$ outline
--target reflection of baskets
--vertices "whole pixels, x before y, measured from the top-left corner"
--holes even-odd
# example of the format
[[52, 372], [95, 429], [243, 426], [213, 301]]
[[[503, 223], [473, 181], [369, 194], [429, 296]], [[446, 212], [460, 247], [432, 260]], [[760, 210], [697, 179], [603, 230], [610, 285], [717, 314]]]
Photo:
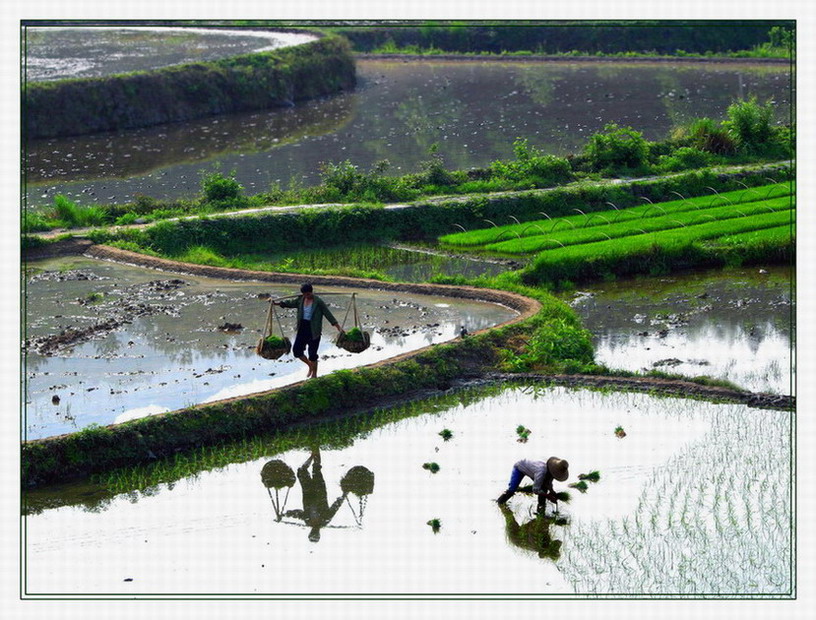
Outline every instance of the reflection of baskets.
[[344, 326], [350, 310], [353, 309], [354, 327], [347, 332], [342, 333], [336, 338], [335, 342], [336, 346], [352, 353], [359, 353], [369, 348], [370, 344], [370, 336], [368, 332], [362, 331], [359, 321], [356, 303], [356, 293], [352, 293], [351, 300], [345, 315], [342, 326]]
[[363, 466], [353, 466], [342, 478], [340, 484], [341, 490], [345, 493], [351, 493], [360, 496], [370, 495], [373, 491], [374, 485], [374, 473], [370, 470]]
[[264, 465], [261, 471], [261, 476], [262, 482], [265, 487], [278, 489], [295, 486], [296, 478], [295, 473], [283, 460], [276, 459], [268, 462]]
[[[275, 311], [275, 305], [270, 302], [270, 307], [263, 333], [256, 346], [256, 353], [264, 359], [275, 360], [287, 354], [291, 351], [291, 341], [284, 334], [282, 326], [278, 317]], [[272, 334], [275, 320], [280, 328], [280, 337]]]

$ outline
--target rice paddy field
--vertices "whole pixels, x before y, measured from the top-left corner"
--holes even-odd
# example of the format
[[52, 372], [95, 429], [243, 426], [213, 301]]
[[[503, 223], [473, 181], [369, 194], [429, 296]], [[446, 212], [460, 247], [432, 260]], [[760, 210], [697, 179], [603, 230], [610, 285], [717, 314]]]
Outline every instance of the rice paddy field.
[[[287, 446], [214, 468], [95, 501], [92, 494], [75, 493], [74, 500], [50, 509], [48, 494], [70, 497], [71, 489], [34, 491], [29, 496], [41, 507], [25, 519], [25, 589], [32, 595], [62, 593], [109, 596], [211, 594], [310, 597], [325, 595], [521, 595], [534, 598], [563, 597], [736, 596], [745, 598], [786, 597], [793, 595], [792, 422], [790, 413], [670, 398], [528, 385], [452, 396], [402, 407], [377, 423], [377, 414], [359, 422], [358, 429], [319, 428]], [[536, 516], [534, 496], [518, 492], [503, 508], [494, 501], [506, 486], [513, 464], [521, 458], [546, 458], [554, 454], [570, 462], [570, 478], [554, 487], [570, 493], [570, 501], [549, 504], [545, 517]], [[583, 493], [570, 485], [589, 472], [598, 472], [597, 482], [589, 478]], [[516, 432], [521, 424], [528, 432], [523, 443]]]

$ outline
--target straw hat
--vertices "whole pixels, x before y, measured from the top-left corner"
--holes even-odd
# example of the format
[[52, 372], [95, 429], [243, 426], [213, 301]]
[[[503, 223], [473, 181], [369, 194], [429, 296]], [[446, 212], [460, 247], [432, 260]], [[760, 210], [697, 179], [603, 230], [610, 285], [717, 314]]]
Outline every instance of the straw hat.
[[553, 456], [548, 459], [547, 466], [549, 472], [555, 480], [564, 481], [569, 477], [568, 468], [569, 465], [567, 461]]

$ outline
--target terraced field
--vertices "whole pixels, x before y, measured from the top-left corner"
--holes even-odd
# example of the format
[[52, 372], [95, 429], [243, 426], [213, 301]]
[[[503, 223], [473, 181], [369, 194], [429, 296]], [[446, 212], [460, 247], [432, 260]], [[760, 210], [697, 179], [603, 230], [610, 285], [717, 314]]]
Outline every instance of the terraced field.
[[530, 254], [553, 249], [556, 254], [571, 255], [566, 246], [592, 246], [578, 251], [582, 255], [603, 252], [628, 245], [634, 247], [660, 242], [708, 240], [788, 225], [793, 221], [795, 183], [779, 183], [760, 187], [712, 195], [653, 204], [649, 202], [637, 207], [619, 209], [611, 203], [609, 211], [586, 213], [580, 212], [576, 215], [556, 218], [546, 217], [540, 220], [504, 226], [499, 226], [443, 236], [439, 240], [445, 247], [510, 254]]

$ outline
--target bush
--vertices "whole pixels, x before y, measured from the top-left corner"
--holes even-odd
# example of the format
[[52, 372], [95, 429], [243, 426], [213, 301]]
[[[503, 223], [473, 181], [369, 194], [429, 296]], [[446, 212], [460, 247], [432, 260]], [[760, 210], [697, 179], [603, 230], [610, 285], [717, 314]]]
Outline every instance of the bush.
[[494, 176], [500, 177], [517, 182], [530, 180], [538, 186], [551, 186], [572, 180], [572, 170], [570, 164], [566, 159], [544, 154], [534, 147], [530, 146], [527, 139], [517, 139], [512, 146], [517, 160], [508, 162], [499, 160], [492, 163], [490, 168]]
[[658, 163], [658, 168], [664, 172], [669, 172], [690, 169], [702, 168], [711, 164], [712, 159], [711, 154], [693, 147], [681, 147], [672, 154], [660, 157]]
[[621, 127], [613, 123], [605, 125], [604, 132], [591, 136], [585, 148], [585, 153], [592, 169], [596, 171], [613, 171], [623, 169], [638, 169], [647, 163], [649, 151], [648, 145], [642, 134], [629, 127]]
[[204, 201], [214, 203], [231, 201], [236, 202], [241, 202], [243, 198], [243, 187], [235, 178], [235, 171], [232, 171], [229, 176], [225, 176], [219, 172], [207, 173], [202, 173], [201, 185]]
[[757, 154], [765, 152], [769, 147], [772, 134], [773, 109], [770, 101], [763, 106], [753, 96], [750, 100], [737, 102], [729, 106], [727, 112], [729, 119], [723, 124], [740, 149], [746, 153]]
[[727, 130], [713, 120], [708, 118], [701, 118], [693, 121], [685, 132], [689, 141], [689, 145], [700, 150], [719, 155], [731, 155], [735, 153], [737, 149], [736, 143]]
[[445, 168], [443, 157], [438, 151], [438, 144], [433, 144], [429, 149], [430, 159], [419, 164], [423, 172], [423, 181], [431, 185], [438, 186], [448, 186], [456, 183], [452, 173]]

